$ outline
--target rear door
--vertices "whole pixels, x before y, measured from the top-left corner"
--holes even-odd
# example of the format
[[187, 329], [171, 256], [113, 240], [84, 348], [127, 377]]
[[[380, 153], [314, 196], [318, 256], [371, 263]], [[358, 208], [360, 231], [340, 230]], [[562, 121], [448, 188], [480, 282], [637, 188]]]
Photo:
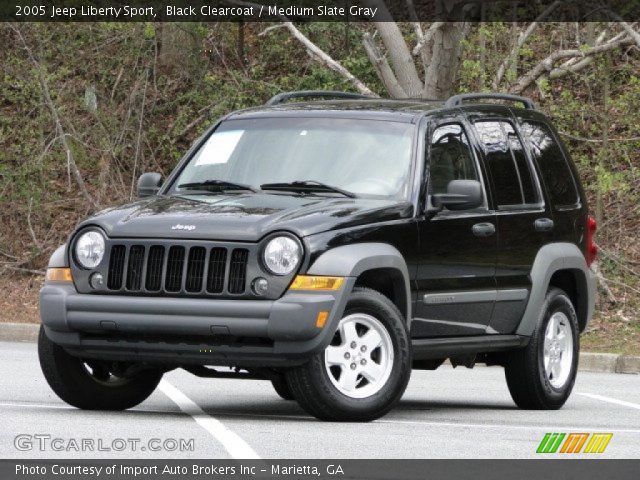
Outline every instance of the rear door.
[[520, 130], [540, 172], [546, 193], [550, 201], [554, 223], [554, 234], [555, 241], [559, 241], [576, 243], [584, 232], [583, 206], [580, 200], [577, 172], [570, 162], [568, 153], [559, 138], [557, 133], [538, 112], [527, 111], [520, 112], [517, 116]]
[[537, 171], [514, 120], [510, 116], [492, 118], [484, 117], [473, 120], [474, 130], [483, 149], [484, 162], [487, 168], [496, 207], [497, 244], [496, 283], [497, 292], [495, 306], [491, 318], [489, 332], [494, 333], [508, 334], [514, 332], [523, 314], [531, 284], [529, 273], [538, 251], [545, 244], [553, 240], [554, 222], [542, 190]]
[[494, 305], [495, 287], [494, 279], [497, 241], [495, 231], [495, 212], [489, 209], [486, 188], [484, 188], [484, 201], [481, 207], [471, 210], [456, 211], [444, 209], [440, 211], [433, 210], [429, 199], [431, 194], [446, 193], [448, 183], [452, 180], [478, 180], [484, 185], [485, 175], [478, 160], [479, 153], [470, 141], [469, 125], [459, 118], [444, 116], [432, 124], [426, 139], [426, 183], [427, 207], [425, 212], [418, 220], [420, 247], [417, 277], [418, 296], [414, 305], [414, 318], [412, 324], [412, 336], [416, 338], [479, 335], [485, 334]]

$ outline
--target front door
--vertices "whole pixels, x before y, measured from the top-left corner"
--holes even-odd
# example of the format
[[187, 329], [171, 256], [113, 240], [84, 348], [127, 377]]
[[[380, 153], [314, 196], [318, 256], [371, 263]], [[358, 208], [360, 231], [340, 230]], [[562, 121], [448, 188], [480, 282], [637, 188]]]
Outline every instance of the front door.
[[[485, 175], [478, 160], [479, 154], [470, 143], [466, 125], [454, 118], [443, 118], [435, 125], [427, 142], [427, 191], [428, 197], [426, 213], [419, 221], [420, 251], [417, 279], [418, 294], [414, 307], [414, 315], [411, 334], [416, 338], [479, 335], [485, 334], [490, 320], [495, 300], [495, 269], [497, 245], [495, 212], [489, 209], [484, 179]], [[460, 180], [478, 180], [483, 184], [484, 201], [482, 206], [471, 210], [435, 210], [431, 202], [431, 194], [446, 193], [449, 181]]]

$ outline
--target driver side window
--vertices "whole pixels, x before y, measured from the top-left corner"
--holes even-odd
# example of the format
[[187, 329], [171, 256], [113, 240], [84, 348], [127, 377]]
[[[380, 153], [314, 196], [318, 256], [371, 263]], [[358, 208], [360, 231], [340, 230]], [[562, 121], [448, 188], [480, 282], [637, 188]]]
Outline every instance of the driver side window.
[[447, 193], [447, 185], [453, 180], [479, 180], [479, 178], [471, 151], [468, 139], [462, 126], [454, 123], [441, 126], [436, 129], [432, 136], [430, 150], [428, 194], [435, 194]]

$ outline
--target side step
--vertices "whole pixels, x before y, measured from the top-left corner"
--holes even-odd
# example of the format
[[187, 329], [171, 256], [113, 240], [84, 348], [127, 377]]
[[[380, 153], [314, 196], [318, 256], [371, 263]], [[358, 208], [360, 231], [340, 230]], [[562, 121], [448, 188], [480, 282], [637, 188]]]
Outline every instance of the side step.
[[514, 335], [486, 335], [482, 336], [455, 337], [439, 338], [412, 339], [413, 359], [438, 359], [445, 358], [454, 355], [493, 352], [509, 350], [526, 346], [529, 337]]

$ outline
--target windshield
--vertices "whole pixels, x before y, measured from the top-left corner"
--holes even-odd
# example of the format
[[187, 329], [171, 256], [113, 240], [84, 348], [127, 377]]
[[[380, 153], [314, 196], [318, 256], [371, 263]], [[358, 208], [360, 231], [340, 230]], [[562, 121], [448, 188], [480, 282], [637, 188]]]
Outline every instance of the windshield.
[[[280, 187], [276, 193], [265, 184], [313, 181], [364, 197], [402, 197], [406, 195], [411, 159], [413, 124], [384, 121], [325, 118], [267, 118], [248, 120], [231, 120], [223, 122], [194, 155], [173, 184], [172, 193], [199, 194], [193, 189], [195, 184], [206, 182], [223, 187], [231, 183], [259, 189], [263, 184], [269, 193], [288, 194]], [[327, 188], [319, 189], [312, 194], [331, 195], [338, 193]]]

